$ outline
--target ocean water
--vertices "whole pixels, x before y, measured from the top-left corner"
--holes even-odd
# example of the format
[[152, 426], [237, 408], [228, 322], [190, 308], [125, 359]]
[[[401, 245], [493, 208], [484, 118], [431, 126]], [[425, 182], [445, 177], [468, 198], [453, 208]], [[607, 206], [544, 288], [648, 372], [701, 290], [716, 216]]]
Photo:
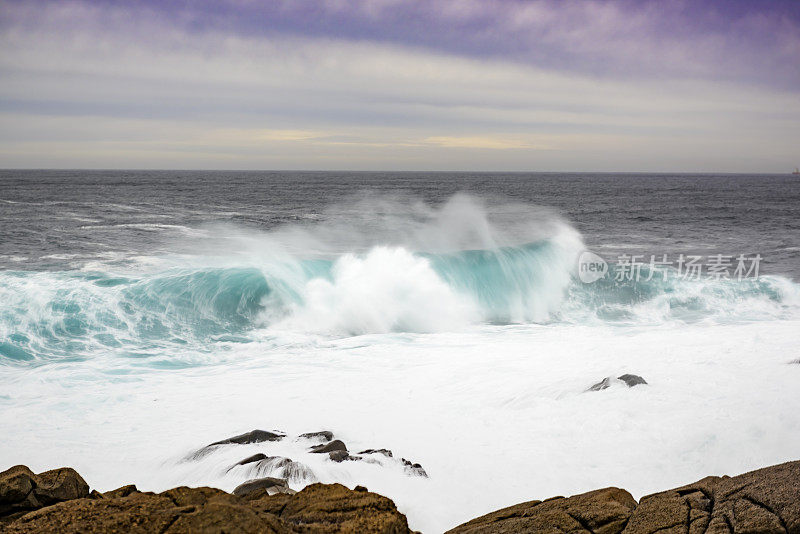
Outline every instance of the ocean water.
[[[414, 528], [435, 533], [502, 506], [613, 485], [628, 488], [636, 497], [712, 474], [732, 474], [797, 457], [800, 424], [800, 179], [776, 175], [703, 175], [141, 171], [0, 171], [0, 465], [24, 463], [37, 470], [70, 464], [100, 491], [135, 482], [140, 488], [158, 491], [181, 484], [234, 488], [247, 474], [227, 467], [256, 451], [283, 455], [306, 462], [318, 481], [365, 485], [394, 499]], [[385, 447], [424, 466], [429, 478], [412, 476], [399, 465], [328, 461], [307, 453], [303, 442], [228, 447], [193, 461], [185, 458], [203, 445], [254, 428], [279, 429], [293, 435], [321, 429], [331, 430], [354, 450]], [[680, 276], [678, 257], [699, 256], [705, 266], [717, 254], [731, 258], [730, 276]], [[608, 261], [608, 276], [589, 284], [580, 279], [581, 254], [588, 249]], [[630, 388], [617, 381], [604, 391], [585, 391], [603, 377], [640, 374], [649, 384]], [[639, 277], [622, 277], [626, 257], [666, 259], [669, 265], [643, 266]], [[760, 270], [739, 278], [733, 274], [739, 255]], [[291, 481], [297, 490], [310, 480]]]

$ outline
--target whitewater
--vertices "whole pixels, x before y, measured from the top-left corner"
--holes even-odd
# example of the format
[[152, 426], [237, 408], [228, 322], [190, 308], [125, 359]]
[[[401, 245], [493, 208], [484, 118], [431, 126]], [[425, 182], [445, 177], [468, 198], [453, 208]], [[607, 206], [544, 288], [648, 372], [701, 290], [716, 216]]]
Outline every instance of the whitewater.
[[[646, 280], [581, 282], [577, 258], [588, 249], [606, 256], [613, 269], [613, 248], [586, 236], [563, 210], [507, 195], [454, 192], [434, 203], [422, 195], [400, 195], [374, 191], [325, 200], [321, 209], [296, 209], [273, 225], [242, 223], [241, 206], [220, 206], [226, 217], [164, 216], [165, 206], [122, 219], [119, 214], [143, 209], [121, 201], [104, 217], [96, 207], [59, 209], [71, 222], [76, 242], [66, 251], [5, 248], [0, 281], [0, 463], [25, 464], [38, 471], [69, 464], [94, 487], [105, 491], [134, 481], [140, 489], [158, 491], [179, 485], [210, 485], [230, 491], [243, 480], [227, 467], [266, 446], [244, 445], [188, 461], [186, 457], [206, 444], [256, 428], [296, 434], [329, 429], [353, 450], [385, 447], [424, 466], [428, 478], [410, 476], [399, 466], [303, 458], [318, 481], [360, 484], [392, 498], [414, 529], [434, 533], [506, 505], [614, 485], [638, 496], [713, 474], [733, 474], [796, 458], [800, 435], [800, 288], [790, 274], [776, 269], [753, 279], [687, 280], [658, 271]], [[586, 391], [599, 380], [627, 373], [641, 375], [648, 384], [631, 388], [616, 380], [603, 391]], [[305, 444], [290, 440], [269, 446], [268, 453], [297, 458]], [[654, 246], [641, 237], [628, 247]], [[789, 233], [782, 251], [790, 250], [794, 233]], [[111, 246], [122, 236], [129, 240], [124, 247]], [[610, 224], [605, 233], [621, 240]]]

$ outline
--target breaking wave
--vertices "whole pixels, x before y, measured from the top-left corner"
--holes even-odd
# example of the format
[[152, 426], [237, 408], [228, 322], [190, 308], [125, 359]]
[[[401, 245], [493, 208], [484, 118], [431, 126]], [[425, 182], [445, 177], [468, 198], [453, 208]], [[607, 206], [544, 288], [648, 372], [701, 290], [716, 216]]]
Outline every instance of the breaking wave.
[[[620, 283], [608, 277], [587, 285], [575, 278], [576, 259], [584, 246], [577, 231], [548, 213], [520, 219], [520, 211], [504, 210], [513, 231], [501, 231], [486, 211], [473, 200], [461, 198], [425, 217], [407, 216], [401, 225], [393, 212], [388, 227], [406, 229], [392, 234], [375, 227], [361, 232], [328, 224], [323, 232], [285, 228], [272, 234], [228, 236], [235, 249], [213, 255], [209, 251], [122, 274], [101, 266], [58, 272], [7, 271], [0, 273], [0, 363], [85, 358], [95, 354], [112, 354], [141, 359], [186, 347], [208, 353], [221, 344], [262, 341], [283, 332], [311, 335], [345, 336], [377, 333], [458, 331], [477, 325], [502, 325], [522, 323], [653, 324], [675, 321], [746, 321], [793, 317], [800, 307], [798, 286], [786, 278], [770, 277], [739, 281], [684, 280], [656, 275], [651, 280]], [[506, 244], [521, 237], [536, 237], [521, 244]], [[340, 249], [335, 251], [333, 235], [347, 236], [338, 240]]]

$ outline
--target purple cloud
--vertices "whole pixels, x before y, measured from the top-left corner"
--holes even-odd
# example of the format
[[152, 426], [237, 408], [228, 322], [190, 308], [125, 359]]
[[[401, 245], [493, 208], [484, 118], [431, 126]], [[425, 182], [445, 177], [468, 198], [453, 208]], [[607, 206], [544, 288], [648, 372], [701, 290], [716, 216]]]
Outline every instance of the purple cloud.
[[[507, 0], [503, 1], [451, 0], [400, 1], [396, 0], [284, 0], [261, 2], [245, 0], [178, 2], [143, 1], [132, 4], [119, 0], [88, 3], [137, 13], [148, 11], [154, 20], [164, 21], [185, 31], [215, 31], [240, 36], [252, 36], [281, 34], [383, 43], [473, 57], [521, 62], [549, 69], [583, 73], [606, 78], [668, 78], [681, 77], [733, 81], [791, 89], [800, 88], [800, 2], [789, 0], [762, 2], [735, 0], [697, 2], [681, 1], [601, 1], [565, 2], [549, 0]], [[34, 24], [30, 9], [11, 9], [23, 4], [6, 1], [2, 25]], [[65, 2], [43, 2], [36, 7], [38, 14]]]

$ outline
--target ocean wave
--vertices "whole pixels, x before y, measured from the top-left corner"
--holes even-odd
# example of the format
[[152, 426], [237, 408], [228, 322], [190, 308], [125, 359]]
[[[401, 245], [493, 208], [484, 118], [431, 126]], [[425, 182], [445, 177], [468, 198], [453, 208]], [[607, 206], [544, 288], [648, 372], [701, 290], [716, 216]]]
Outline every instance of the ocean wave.
[[220, 359], [227, 344], [336, 337], [366, 334], [449, 332], [484, 326], [537, 323], [621, 325], [772, 320], [795, 317], [800, 307], [799, 285], [779, 276], [744, 280], [686, 280], [673, 276], [618, 282], [610, 276], [587, 285], [577, 278], [577, 260], [585, 248], [580, 233], [550, 211], [519, 204], [500, 203], [489, 208], [473, 197], [458, 194], [437, 208], [408, 199], [372, 199], [326, 211], [323, 223], [292, 224], [261, 232], [230, 226], [208, 226], [182, 235], [171, 256], [126, 255], [124, 263], [116, 257], [88, 262], [68, 271], [0, 271], [0, 363], [70, 360], [112, 355], [135, 359], [160, 358], [167, 365], [176, 365], [180, 354], [211, 354]]
[[104, 350], [136, 355], [189, 345], [205, 352], [221, 341], [255, 339], [267, 333], [293, 332], [343, 336], [373, 333], [458, 331], [477, 324], [554, 323], [650, 324], [677, 321], [750, 321], [792, 317], [800, 307], [799, 286], [782, 277], [736, 280], [687, 280], [657, 276], [650, 280], [619, 282], [608, 277], [591, 284], [581, 283], [574, 275], [575, 242], [555, 238], [522, 246], [448, 253], [420, 253], [401, 247], [376, 246], [364, 253], [347, 253], [332, 259], [281, 260], [260, 267], [188, 268], [125, 276], [95, 271], [39, 272], [6, 271], [0, 274], [0, 296], [5, 304], [0, 314], [0, 354], [6, 362], [81, 357]]

